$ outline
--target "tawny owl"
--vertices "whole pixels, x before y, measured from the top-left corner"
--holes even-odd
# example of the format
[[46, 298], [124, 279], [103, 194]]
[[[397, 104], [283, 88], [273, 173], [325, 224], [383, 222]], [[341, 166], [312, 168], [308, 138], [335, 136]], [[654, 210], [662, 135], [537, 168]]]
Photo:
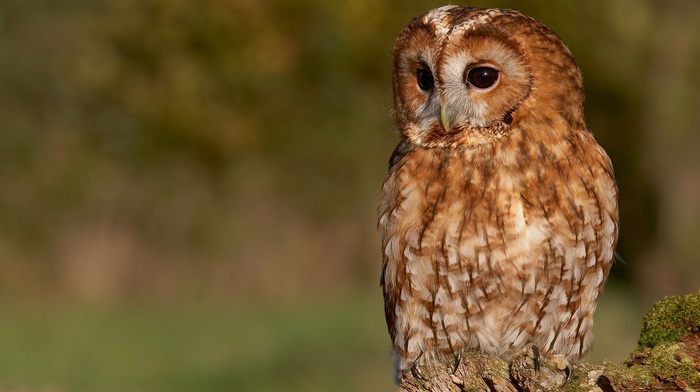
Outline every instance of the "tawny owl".
[[543, 24], [517, 11], [444, 5], [412, 20], [397, 39], [393, 57], [394, 116], [402, 138], [390, 159], [389, 174], [384, 183], [379, 222], [383, 248], [382, 284], [386, 318], [393, 345], [397, 374], [433, 359], [474, 349], [510, 360], [522, 349], [534, 346], [542, 356], [574, 362], [591, 348], [595, 307], [612, 263], [618, 232], [617, 191], [610, 160], [584, 123], [582, 75], [572, 55], [560, 38]]

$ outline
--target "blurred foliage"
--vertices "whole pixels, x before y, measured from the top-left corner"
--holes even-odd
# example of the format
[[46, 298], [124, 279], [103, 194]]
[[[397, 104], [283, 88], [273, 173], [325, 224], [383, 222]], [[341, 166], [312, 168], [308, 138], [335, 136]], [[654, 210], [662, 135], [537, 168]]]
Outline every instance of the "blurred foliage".
[[[395, 37], [411, 18], [443, 3], [434, 1], [200, 0], [4, 0], [0, 5], [0, 177], [4, 186], [0, 198], [0, 303], [93, 301], [117, 306], [134, 303], [176, 307], [215, 302], [237, 309], [255, 304], [292, 303], [315, 297], [351, 297], [359, 290], [377, 297], [365, 311], [381, 313], [378, 288], [379, 256], [376, 211], [388, 158], [397, 139], [391, 123], [391, 53]], [[584, 72], [587, 123], [612, 158], [620, 190], [621, 234], [612, 282], [636, 290], [647, 303], [664, 295], [694, 292], [700, 284], [700, 131], [700, 3], [694, 0], [481, 1], [471, 5], [516, 8], [548, 24], [570, 47]], [[612, 304], [636, 326], [637, 299], [620, 300], [618, 290], [600, 305], [609, 315]], [[601, 324], [612, 330], [617, 324], [602, 320], [595, 325], [606, 346], [625, 339], [601, 336]], [[282, 354], [272, 352], [265, 359], [274, 363]], [[67, 384], [78, 387], [102, 389], [94, 384]]]
[[[116, 306], [72, 305], [54, 309], [10, 306], [0, 306], [3, 321], [0, 327], [0, 389], [14, 392], [20, 384], [27, 391], [111, 391], [154, 392], [235, 391], [259, 392], [268, 391], [394, 391], [388, 337], [384, 325], [381, 298], [373, 292], [330, 299], [313, 299], [282, 307], [245, 306], [232, 313], [230, 308], [216, 305], [181, 306], [177, 309], [134, 306]], [[603, 296], [617, 301], [604, 301], [599, 308], [596, 321], [597, 341], [589, 361], [597, 364], [606, 358], [619, 362], [636, 347], [637, 331], [641, 323], [636, 310], [630, 310], [629, 297], [612, 285]]]
[[389, 391], [393, 389], [391, 364], [386, 346], [385, 329], [376, 327], [383, 322], [383, 313], [373, 311], [381, 299], [364, 295], [333, 302], [316, 300], [312, 303], [300, 303], [285, 309], [246, 307], [233, 314], [228, 308], [214, 306], [182, 307], [178, 309], [145, 309], [137, 307], [119, 307], [99, 308], [83, 305], [64, 308], [59, 312], [3, 307], [3, 322], [0, 326], [0, 386], [22, 385], [31, 390], [56, 385], [65, 391], [131, 391], [135, 392], [264, 391]]

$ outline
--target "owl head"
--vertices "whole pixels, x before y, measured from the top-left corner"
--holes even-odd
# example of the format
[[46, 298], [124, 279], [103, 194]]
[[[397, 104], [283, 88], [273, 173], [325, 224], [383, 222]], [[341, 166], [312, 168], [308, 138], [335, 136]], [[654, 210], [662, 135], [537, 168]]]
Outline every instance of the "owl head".
[[586, 128], [583, 119], [583, 91], [581, 73], [571, 53], [558, 36], [543, 24], [517, 11], [459, 6], [444, 6], [433, 10], [412, 20], [401, 32], [397, 40], [393, 55], [394, 116], [400, 132], [414, 144], [425, 147], [447, 147], [472, 146], [496, 141], [517, 129], [526, 132], [563, 132], [567, 129]]

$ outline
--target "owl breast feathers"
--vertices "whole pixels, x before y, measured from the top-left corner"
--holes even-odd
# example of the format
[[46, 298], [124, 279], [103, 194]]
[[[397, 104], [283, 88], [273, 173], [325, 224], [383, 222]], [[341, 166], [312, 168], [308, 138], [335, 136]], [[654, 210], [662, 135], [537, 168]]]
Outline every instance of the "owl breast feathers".
[[385, 302], [385, 313], [399, 374], [415, 365], [473, 348], [509, 360], [527, 345], [535, 345], [543, 356], [561, 356], [573, 362], [592, 348], [593, 318], [599, 296], [611, 266], [618, 233], [617, 191], [610, 160], [585, 125], [583, 114], [584, 97], [581, 73], [570, 51], [550, 29], [533, 19], [516, 11], [445, 5], [415, 19], [399, 34], [393, 56], [394, 116], [402, 137], [390, 160], [389, 174], [384, 183], [379, 225], [382, 234], [383, 266], [381, 281]]

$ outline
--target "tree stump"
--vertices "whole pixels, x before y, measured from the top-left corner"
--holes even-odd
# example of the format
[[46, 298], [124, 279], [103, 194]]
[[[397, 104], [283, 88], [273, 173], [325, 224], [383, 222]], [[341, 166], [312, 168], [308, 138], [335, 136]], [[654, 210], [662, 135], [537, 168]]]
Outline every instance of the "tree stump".
[[455, 362], [447, 359], [422, 367], [423, 378], [417, 377], [408, 372], [404, 376], [399, 392], [475, 392], [479, 391], [494, 392], [533, 392], [560, 391], [581, 392], [585, 391], [610, 392], [681, 391], [685, 392], [700, 391], [700, 293], [681, 296], [667, 297], [653, 306], [645, 317], [637, 349], [631, 353], [627, 360], [620, 364], [607, 361], [598, 365], [575, 363], [570, 379], [566, 382], [566, 371], [559, 370], [557, 365], [542, 357], [537, 370], [534, 357], [525, 352], [509, 363], [493, 356], [467, 351], [463, 352], [458, 366], [454, 367]]

